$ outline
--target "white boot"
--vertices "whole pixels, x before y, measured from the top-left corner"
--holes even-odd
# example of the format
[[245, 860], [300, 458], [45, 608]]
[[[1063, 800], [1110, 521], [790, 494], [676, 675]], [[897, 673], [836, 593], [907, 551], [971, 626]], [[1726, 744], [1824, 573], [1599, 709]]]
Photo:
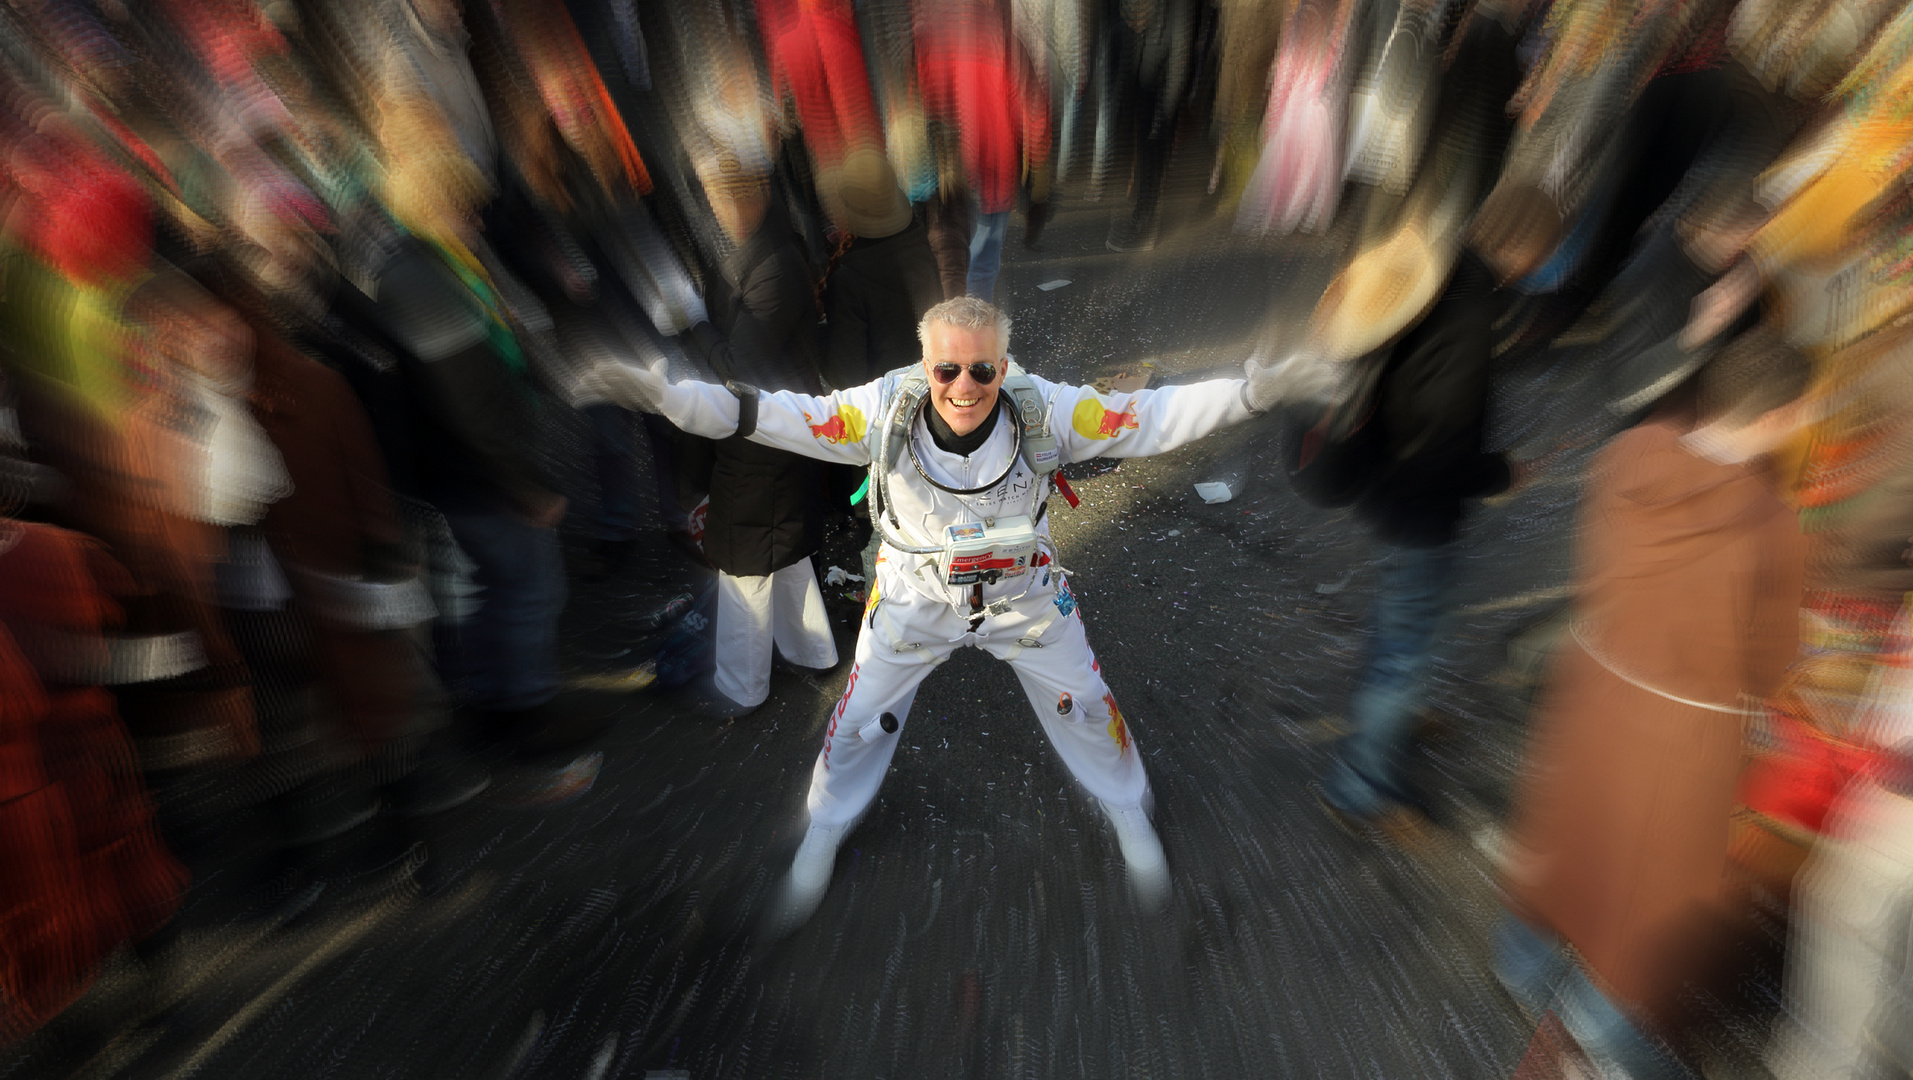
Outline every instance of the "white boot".
[[1166, 907], [1170, 893], [1170, 880], [1165, 854], [1159, 839], [1141, 805], [1118, 807], [1104, 801], [1102, 807], [1114, 830], [1120, 850], [1126, 862], [1129, 882], [1139, 906], [1147, 912], [1159, 912]]
[[825, 825], [811, 824], [799, 848], [777, 898], [773, 918], [780, 932], [790, 932], [805, 923], [820, 904], [830, 882], [837, 852], [851, 825]]

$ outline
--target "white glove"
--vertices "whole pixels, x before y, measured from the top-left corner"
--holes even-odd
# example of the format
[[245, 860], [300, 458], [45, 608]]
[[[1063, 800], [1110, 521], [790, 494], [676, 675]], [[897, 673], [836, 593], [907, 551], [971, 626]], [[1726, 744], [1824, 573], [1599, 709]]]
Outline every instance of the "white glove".
[[608, 402], [632, 409], [661, 414], [663, 396], [669, 384], [664, 361], [661, 357], [650, 367], [609, 359], [600, 360], [581, 373], [573, 394], [573, 405]]
[[1312, 400], [1325, 402], [1332, 399], [1340, 379], [1342, 365], [1302, 351], [1271, 362], [1258, 351], [1244, 363], [1244, 376], [1247, 381], [1243, 399], [1250, 409], [1259, 413], [1290, 403]]

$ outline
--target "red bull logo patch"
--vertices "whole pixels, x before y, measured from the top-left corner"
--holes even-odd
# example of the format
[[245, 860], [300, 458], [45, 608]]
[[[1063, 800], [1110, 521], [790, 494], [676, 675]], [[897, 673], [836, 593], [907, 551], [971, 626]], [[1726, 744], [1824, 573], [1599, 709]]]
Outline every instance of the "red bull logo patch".
[[837, 411], [821, 422], [817, 421], [806, 412], [805, 419], [815, 439], [832, 444], [841, 444], [861, 442], [868, 431], [867, 421], [861, 411], [854, 406], [846, 403], [839, 406]]
[[1127, 753], [1132, 744], [1124, 719], [1112, 695], [1106, 692], [1103, 697], [1111, 717], [1106, 730], [1110, 737], [1117, 743], [1120, 752]]
[[1120, 411], [1113, 411], [1107, 408], [1099, 396], [1089, 396], [1078, 402], [1072, 414], [1072, 427], [1082, 437], [1094, 440], [1113, 438], [1125, 430], [1138, 428], [1138, 419], [1133, 402]]

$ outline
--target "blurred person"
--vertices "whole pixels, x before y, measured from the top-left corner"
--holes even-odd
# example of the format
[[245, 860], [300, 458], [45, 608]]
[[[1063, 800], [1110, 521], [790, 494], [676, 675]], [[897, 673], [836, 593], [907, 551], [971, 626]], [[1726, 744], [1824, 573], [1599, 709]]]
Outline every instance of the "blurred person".
[[773, 96], [790, 103], [820, 187], [826, 186], [849, 154], [864, 149], [882, 150], [883, 138], [866, 73], [865, 58], [853, 11], [847, 0], [758, 0], [756, 7]]
[[1198, 9], [1191, 0], [1108, 0], [1102, 6], [1104, 32], [1102, 109], [1114, 110], [1113, 120], [1124, 133], [1133, 157], [1134, 203], [1127, 217], [1116, 215], [1105, 244], [1111, 251], [1148, 251], [1156, 242], [1162, 184], [1192, 72]]
[[[1267, 107], [1262, 120], [1261, 155], [1246, 184], [1236, 218], [1236, 230], [1253, 233], [1324, 232], [1332, 220], [1340, 196], [1344, 167], [1343, 118], [1350, 72], [1349, 39], [1356, 8], [1347, 0], [1300, 0], [1285, 20], [1269, 82]], [[1150, 161], [1165, 154], [1167, 149], [1150, 146]]]
[[915, 331], [922, 314], [943, 298], [936, 265], [923, 224], [916, 220], [886, 159], [872, 150], [850, 156], [827, 203], [834, 206], [834, 218], [845, 239], [828, 267], [823, 291], [826, 335], [823, 373], [829, 386], [843, 388], [860, 385], [908, 361], [921, 350]]
[[1007, 16], [994, 0], [968, 0], [956, 5], [920, 5], [916, 12], [917, 74], [926, 114], [954, 133], [963, 177], [971, 200], [972, 219], [964, 293], [994, 302], [1009, 216], [1026, 181], [1032, 205], [1046, 204], [1049, 197], [1049, 159], [1051, 132], [1048, 90], [1020, 44], [1010, 34]]
[[[118, 718], [134, 737], [140, 767], [156, 786], [205, 775], [253, 756], [258, 744], [250, 674], [220, 618], [212, 574], [229, 524], [257, 519], [259, 487], [274, 488], [269, 461], [258, 470], [257, 442], [235, 394], [244, 370], [229, 363], [229, 330], [150, 301], [158, 292], [142, 289], [155, 237], [155, 205], [138, 181], [57, 117], [46, 117], [31, 132], [13, 127], [7, 147], [8, 285], [3, 318], [11, 347], [4, 354], [18, 402], [22, 441], [66, 482], [63, 497], [44, 508], [50, 519], [100, 539], [129, 580], [117, 596], [123, 616], [110, 665], [72, 682], [112, 686]], [[165, 800], [164, 828], [171, 847], [188, 857], [210, 840], [211, 816], [178, 800]], [[64, 686], [68, 673], [47, 674]]]
[[[229, 575], [237, 580], [276, 566], [291, 604], [249, 604], [262, 642], [310, 640], [310, 654], [287, 658], [314, 687], [328, 723], [308, 755], [318, 771], [291, 794], [282, 840], [295, 849], [308, 848], [356, 826], [381, 807], [398, 813], [400, 840], [412, 839], [411, 818], [461, 805], [489, 785], [489, 774], [452, 754], [439, 733], [444, 720], [441, 696], [424, 669], [415, 631], [434, 616], [370, 425], [349, 384], [337, 372], [296, 349], [286, 332], [297, 330], [308, 318], [296, 312], [274, 315], [273, 296], [301, 298], [328, 287], [312, 247], [288, 242], [277, 252], [243, 248], [206, 268], [207, 279], [241, 312], [254, 334], [254, 379], [248, 395], [253, 414], [284, 459], [292, 490], [268, 510], [256, 534], [267, 545]], [[263, 281], [246, 268], [278, 271]], [[375, 804], [368, 789], [376, 784], [385, 797]], [[315, 853], [295, 850], [295, 861]]]
[[1522, 112], [1504, 183], [1536, 183], [1549, 193], [1566, 220], [1562, 242], [1549, 259], [1515, 286], [1520, 302], [1509, 318], [1520, 352], [1539, 350], [1588, 311], [1657, 228], [1687, 212], [1724, 170], [1751, 176], [1777, 152], [1789, 123], [1766, 92], [1724, 53], [1724, 23], [1732, 5], [1710, 2], [1665, 6], [1629, 24], [1615, 21], [1599, 4], [1558, 4], [1531, 33], [1542, 37], [1541, 54], [1509, 106]]
[[497, 132], [469, 53], [471, 41], [462, 13], [461, 0], [395, 0], [387, 21], [387, 35], [380, 40], [387, 50], [375, 95], [386, 101], [421, 96], [435, 106], [456, 141], [456, 145], [485, 187], [495, 190], [499, 179], [500, 155]]
[[1216, 87], [1211, 109], [1211, 129], [1218, 148], [1209, 183], [1210, 194], [1220, 194], [1225, 203], [1239, 196], [1255, 163], [1260, 145], [1260, 119], [1266, 103], [1267, 80], [1274, 57], [1285, 4], [1278, 0], [1218, 0], [1216, 31], [1218, 54], [1215, 63]]
[[420, 487], [476, 567], [475, 581], [483, 589], [480, 608], [456, 628], [443, 666], [460, 702], [489, 727], [525, 751], [549, 739], [562, 745], [603, 721], [603, 716], [550, 707], [559, 693], [556, 630], [567, 592], [557, 528], [568, 506], [541, 462], [537, 416], [540, 398], [496, 287], [476, 254], [477, 212], [490, 188], [429, 102], [403, 97], [383, 103], [381, 139], [387, 157], [381, 195], [394, 218], [409, 233], [376, 270], [375, 326], [394, 353], [407, 381]]
[[1913, 929], [1913, 677], [1907, 608], [1895, 620], [1892, 642], [1872, 676], [1850, 740], [1866, 752], [1867, 764], [1837, 796], [1794, 887], [1786, 969], [1786, 1004], [1765, 1059], [1776, 1080], [1833, 1080], [1837, 1078], [1904, 1075], [1913, 1070], [1913, 958], [1907, 948]]
[[1351, 734], [1337, 746], [1319, 797], [1330, 816], [1352, 831], [1374, 826], [1397, 840], [1413, 843], [1427, 816], [1404, 771], [1425, 689], [1425, 677], [1450, 607], [1459, 570], [1457, 537], [1470, 500], [1501, 494], [1516, 480], [1515, 468], [1503, 454], [1484, 451], [1493, 329], [1508, 285], [1544, 260], [1558, 236], [1558, 221], [1546, 196], [1532, 189], [1510, 189], [1483, 205], [1445, 282], [1435, 250], [1412, 229], [1374, 251], [1372, 263], [1359, 259], [1331, 291], [1326, 337], [1361, 339], [1344, 350], [1358, 355], [1374, 349], [1381, 365], [1364, 438], [1372, 449], [1352, 498], [1354, 511], [1380, 549], [1381, 577], [1368, 620], [1373, 636], [1349, 706]]
[[145, 281], [125, 302], [139, 344], [134, 357], [144, 384], [142, 396], [124, 415], [126, 493], [120, 507], [127, 542], [114, 548], [143, 588], [130, 606], [131, 624], [156, 633], [142, 651], [141, 672], [116, 673], [121, 708], [141, 745], [141, 761], [150, 770], [197, 768], [251, 758], [259, 748], [252, 672], [235, 644], [221, 609], [219, 568], [235, 556], [233, 538], [260, 521], [273, 503], [291, 491], [283, 460], [251, 414], [246, 396], [254, 377], [251, 330], [234, 311], [219, 304], [175, 268]]
[[[820, 670], [836, 667], [838, 656], [811, 557], [821, 545], [826, 473], [820, 464], [785, 449], [753, 443], [735, 434], [706, 443], [707, 457], [685, 453], [686, 463], [710, 495], [701, 551], [718, 571], [715, 689], [738, 710], [752, 711], [768, 699], [774, 651], [796, 667]], [[700, 174], [719, 224], [733, 245], [710, 278], [705, 302], [711, 318], [690, 328], [689, 341], [719, 378], [772, 390], [812, 393], [821, 391], [812, 274], [767, 176], [749, 170], [734, 157], [723, 155], [700, 162]]]
[[1797, 649], [1804, 546], [1795, 513], [1780, 500], [1769, 454], [1800, 422], [1795, 400], [1807, 382], [1804, 359], [1763, 329], [1742, 335], [1599, 455], [1585, 501], [1575, 615], [1543, 696], [1513, 807], [1504, 882], [1511, 911], [1495, 933], [1496, 970], [1512, 994], [1536, 1018], [1550, 1011], [1596, 1065], [1632, 1076], [1691, 1076], [1668, 1043], [1681, 1033], [1680, 997], [1709, 972], [1727, 916], [1729, 831], [1746, 717], [1776, 685]]
[[123, 624], [119, 598], [131, 591], [132, 581], [99, 543], [78, 533], [10, 518], [27, 489], [16, 484], [0, 492], [0, 866], [0, 1028], [0, 1044], [12, 1041], [42, 1025], [86, 989], [95, 968], [120, 946], [146, 938], [170, 919], [189, 878], [160, 839], [134, 748], [110, 692], [100, 684], [110, 677], [112, 641]]
[[827, 461], [870, 467], [883, 548], [859, 633], [856, 661], [811, 774], [807, 830], [771, 916], [784, 929], [805, 921], [823, 899], [839, 846], [876, 797], [919, 684], [959, 647], [974, 646], [1011, 665], [1057, 754], [1110, 820], [1140, 903], [1158, 909], [1170, 890], [1166, 859], [1144, 806], [1149, 787], [1140, 754], [1086, 639], [1080, 610], [1055, 559], [1044, 516], [1059, 465], [1100, 456], [1135, 457], [1165, 452], [1271, 408], [1284, 391], [1280, 372], [1250, 364], [1245, 379], [1222, 379], [1113, 395], [1044, 381], [1012, 365], [1007, 316], [977, 297], [958, 297], [931, 307], [919, 324], [922, 360], [863, 385], [824, 396], [688, 381], [670, 384], [661, 370], [607, 364], [594, 374], [601, 391], [634, 406], [656, 409], [688, 431], [739, 438]]
[[[867, 150], [849, 158], [830, 201], [844, 238], [826, 270], [823, 291], [826, 336], [824, 374], [828, 386], [839, 389], [860, 385], [911, 360], [921, 349], [915, 332], [923, 313], [943, 299], [937, 264], [926, 231], [899, 190], [887, 160]], [[867, 471], [844, 465], [831, 465], [833, 499], [848, 501], [868, 478]], [[867, 586], [875, 581], [877, 538], [867, 522], [858, 519], [854, 523], [864, 537], [864, 577]], [[849, 509], [847, 501], [837, 501], [836, 509]]]
[[[661, 237], [642, 198], [653, 191], [651, 173], [567, 9], [513, 0], [470, 12], [475, 72], [496, 120], [504, 166], [499, 197], [488, 207], [486, 235], [491, 251], [480, 253], [494, 276], [523, 275], [527, 288], [504, 291], [534, 365], [546, 367], [570, 364], [571, 334], [599, 330], [603, 320], [583, 312], [637, 301], [659, 335], [674, 335], [689, 325], [679, 296], [692, 292], [684, 271]], [[638, 458], [630, 414], [613, 405], [584, 408], [598, 493], [591, 528], [597, 541], [595, 579], [620, 570], [634, 549], [640, 526], [637, 494]], [[604, 296], [621, 281], [630, 296]]]

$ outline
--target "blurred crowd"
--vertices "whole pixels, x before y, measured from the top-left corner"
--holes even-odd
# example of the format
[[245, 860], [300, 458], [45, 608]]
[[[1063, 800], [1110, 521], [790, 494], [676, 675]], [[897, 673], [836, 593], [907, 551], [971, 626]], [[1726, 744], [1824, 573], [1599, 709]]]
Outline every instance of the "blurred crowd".
[[[1334, 274], [1307, 321], [1267, 327], [1256, 350], [1311, 387], [1280, 407], [1291, 477], [1316, 502], [1355, 505], [1385, 557], [1375, 645], [1325, 797], [1334, 815], [1389, 832], [1420, 802], [1399, 773], [1471, 500], [1512, 495], [1568, 448], [1606, 441], [1590, 479], [1575, 614], [1565, 619], [1511, 816], [1498, 970], [1538, 1024], [1529, 1075], [1587, 1056], [1611, 1075], [1684, 1075], [1693, 998], [1761, 920], [1789, 936], [1786, 998], [1768, 1064], [1780, 1076], [1907, 1075], [1913, 1063], [1913, 488], [1913, 8], [1880, 0], [461, 0], [13, 0], [0, 6], [0, 1040], [20, 1039], [66, 1009], [108, 958], [160, 954], [191, 869], [217, 863], [232, 815], [266, 823], [257, 888], [285, 913], [316, 902], [339, 859], [430, 875], [431, 824], [507, 772], [549, 802], [590, 789], [604, 732], [630, 689], [706, 678], [724, 715], [743, 715], [770, 696], [772, 656], [818, 671], [839, 663], [811, 558], [834, 528], [875, 557], [858, 472], [733, 438], [702, 440], [592, 395], [588, 373], [608, 360], [664, 361], [675, 375], [824, 394], [918, 361], [920, 316], [946, 297], [996, 299], [1014, 217], [1035, 246], [1060, 201], [1102, 201], [1110, 252], [1149, 252], [1170, 220], [1216, 244], [1277, 246], [1299, 232], [1338, 239]], [[642, 536], [661, 529], [713, 582], [658, 614], [678, 631], [656, 658], [583, 686], [560, 677], [568, 475], [588, 479], [589, 576], [620, 574]], [[1500, 384], [1601, 404], [1500, 456], [1485, 452], [1489, 408]], [[1208, 179], [1195, 216], [1167, 212], [1169, 165]]]

